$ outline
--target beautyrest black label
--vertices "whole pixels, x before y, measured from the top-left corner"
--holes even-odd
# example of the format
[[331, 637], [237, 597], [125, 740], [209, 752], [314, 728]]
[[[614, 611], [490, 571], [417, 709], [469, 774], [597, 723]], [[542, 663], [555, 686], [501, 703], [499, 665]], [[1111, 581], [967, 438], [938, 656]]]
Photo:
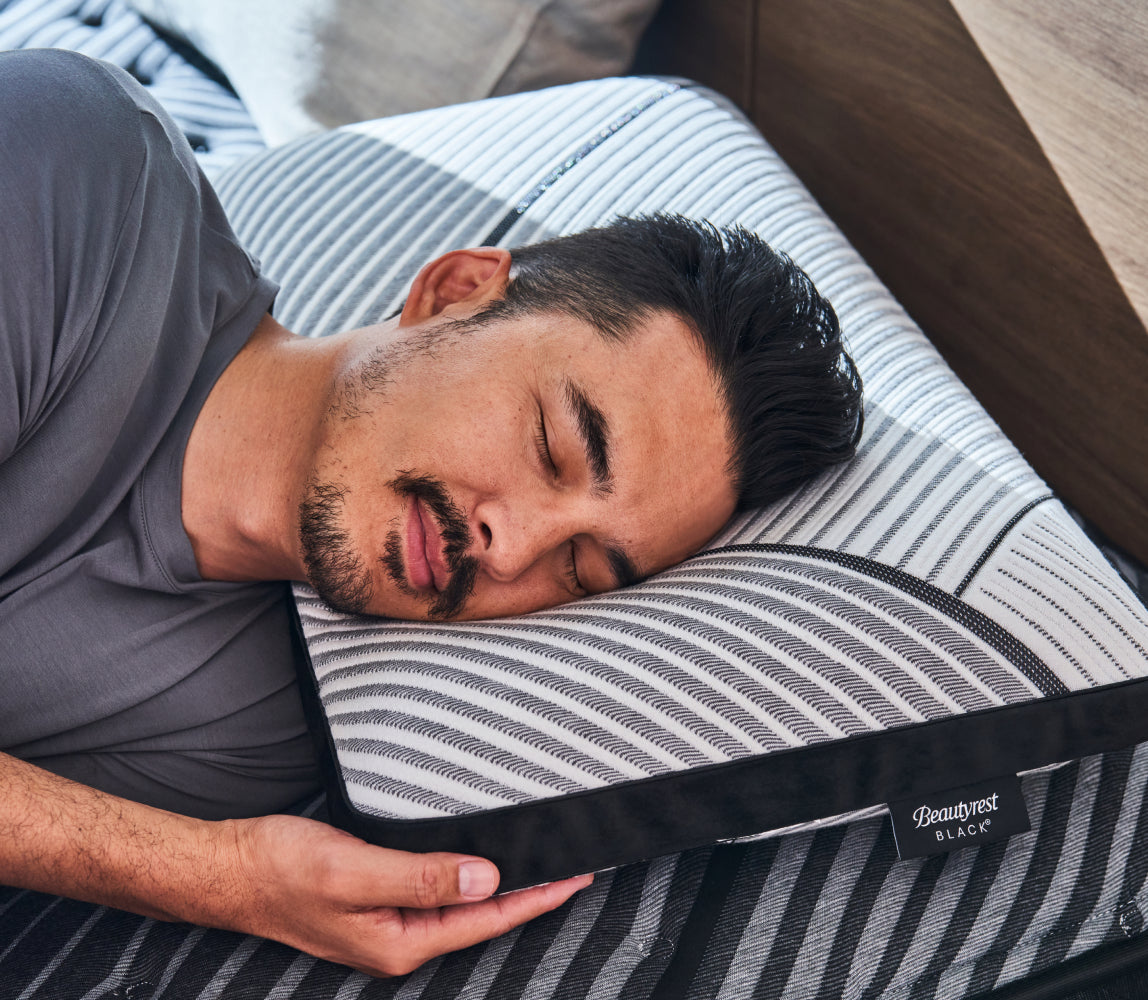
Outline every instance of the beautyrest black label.
[[899, 857], [903, 860], [985, 844], [1031, 830], [1018, 776], [1011, 775], [977, 784], [889, 804]]

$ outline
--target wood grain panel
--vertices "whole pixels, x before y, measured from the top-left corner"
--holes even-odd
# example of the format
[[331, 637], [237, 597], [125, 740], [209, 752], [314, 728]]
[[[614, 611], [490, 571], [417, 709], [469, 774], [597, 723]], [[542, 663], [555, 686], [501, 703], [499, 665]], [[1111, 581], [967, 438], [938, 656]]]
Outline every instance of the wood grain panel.
[[1148, 555], [1148, 337], [1099, 248], [1029, 129], [948, 0], [761, 0], [757, 21], [756, 81], [750, 103], [755, 121], [1039, 472], [1111, 538], [1144, 561]]
[[1148, 7], [1140, 0], [1040, 0], [952, 0], [953, 4], [1051, 162], [1143, 322], [1148, 322]]

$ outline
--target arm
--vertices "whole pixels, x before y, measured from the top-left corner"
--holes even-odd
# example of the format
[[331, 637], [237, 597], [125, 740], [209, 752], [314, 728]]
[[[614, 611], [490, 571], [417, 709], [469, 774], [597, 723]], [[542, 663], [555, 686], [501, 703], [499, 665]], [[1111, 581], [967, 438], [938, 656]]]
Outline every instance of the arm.
[[417, 855], [375, 847], [322, 823], [290, 815], [208, 823], [108, 795], [0, 753], [0, 882], [117, 907], [162, 920], [180, 920], [264, 936], [376, 976], [405, 974], [435, 956], [494, 937], [557, 906], [591, 879], [585, 876], [490, 899], [499, 875], [490, 862], [452, 854]]

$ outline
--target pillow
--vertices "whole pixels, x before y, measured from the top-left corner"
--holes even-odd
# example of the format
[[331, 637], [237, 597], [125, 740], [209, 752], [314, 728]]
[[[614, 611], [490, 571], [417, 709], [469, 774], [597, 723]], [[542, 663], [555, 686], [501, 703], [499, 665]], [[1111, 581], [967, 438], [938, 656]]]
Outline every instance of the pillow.
[[673, 81], [626, 79], [591, 82], [356, 125], [258, 156], [223, 176], [219, 191], [237, 230], [283, 287], [275, 312], [289, 328], [317, 336], [374, 322], [395, 313], [417, 268], [441, 252], [467, 244], [515, 245], [592, 226], [616, 215], [662, 210], [750, 227], [802, 264], [835, 307], [866, 385], [866, 430], [856, 459], [772, 507], [738, 517], [702, 554], [639, 585], [515, 619], [455, 624], [421, 624], [342, 616], [327, 610], [305, 586], [295, 588], [301, 636], [310, 664], [302, 687], [322, 749], [332, 816], [357, 835], [398, 848], [472, 851], [497, 861], [507, 888], [684, 849], [690, 845], [831, 820], [1134, 743], [1148, 736], [1148, 612], [754, 129], [723, 98]]
[[426, 0], [415, 3], [376, 3], [369, 0], [154, 0], [129, 0], [152, 23], [187, 40], [224, 70], [270, 146], [340, 124], [625, 71], [632, 59], [639, 37], [657, 6], [657, 0]]

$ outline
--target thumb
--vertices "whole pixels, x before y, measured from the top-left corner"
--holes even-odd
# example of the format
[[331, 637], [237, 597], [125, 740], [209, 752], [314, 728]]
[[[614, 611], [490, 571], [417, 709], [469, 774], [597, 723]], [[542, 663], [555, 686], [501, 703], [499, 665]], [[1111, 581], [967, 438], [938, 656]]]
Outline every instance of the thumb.
[[385, 906], [427, 908], [478, 901], [488, 898], [497, 890], [500, 877], [495, 865], [482, 858], [446, 853], [416, 854], [369, 846], [373, 856], [369, 866], [364, 865], [357, 880], [362, 898], [357, 902], [368, 907]]

